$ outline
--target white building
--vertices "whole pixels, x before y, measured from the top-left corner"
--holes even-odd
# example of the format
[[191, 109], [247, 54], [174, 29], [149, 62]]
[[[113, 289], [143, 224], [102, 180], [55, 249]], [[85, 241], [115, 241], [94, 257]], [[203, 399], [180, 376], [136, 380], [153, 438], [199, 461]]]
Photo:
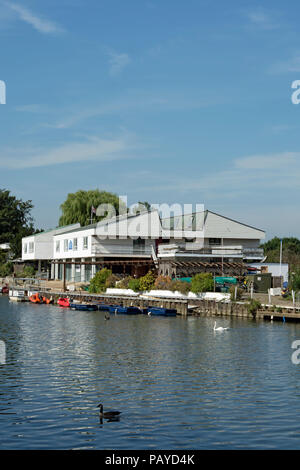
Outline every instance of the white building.
[[26, 237], [22, 238], [22, 260], [26, 262], [27, 261], [34, 261], [38, 263], [38, 269], [40, 272], [43, 262], [48, 262], [52, 260], [53, 254], [53, 238], [56, 234], [69, 232], [81, 226], [79, 223], [64, 227], [60, 227], [50, 230], [42, 232]]
[[114, 273], [137, 275], [143, 274], [152, 268], [158, 268], [161, 274], [178, 275], [180, 269], [174, 269], [184, 262], [189, 270], [192, 262], [195, 270], [213, 265], [216, 272], [241, 268], [243, 262], [263, 260], [263, 250], [259, 248], [261, 241], [265, 236], [264, 231], [249, 226], [208, 211], [190, 215], [161, 219], [157, 210], [153, 210], [136, 215], [126, 214], [83, 227], [78, 224], [45, 232], [23, 239], [23, 260], [46, 260], [52, 263], [51, 278], [72, 281], [88, 282], [97, 270], [105, 266], [110, 267]]

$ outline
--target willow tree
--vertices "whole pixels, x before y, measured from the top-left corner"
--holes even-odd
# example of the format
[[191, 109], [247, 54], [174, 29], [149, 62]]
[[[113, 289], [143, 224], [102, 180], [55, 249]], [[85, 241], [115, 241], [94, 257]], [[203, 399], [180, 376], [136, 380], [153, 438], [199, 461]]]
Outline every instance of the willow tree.
[[[125, 204], [116, 194], [96, 189], [97, 190], [80, 190], [75, 193], [69, 193], [64, 203], [62, 203], [60, 207], [62, 214], [59, 220], [59, 226], [63, 226], [80, 222], [81, 227], [90, 224], [92, 219], [93, 222], [97, 222], [110, 215], [118, 215], [121, 213], [126, 213], [127, 209]], [[112, 207], [112, 212], [108, 209]]]

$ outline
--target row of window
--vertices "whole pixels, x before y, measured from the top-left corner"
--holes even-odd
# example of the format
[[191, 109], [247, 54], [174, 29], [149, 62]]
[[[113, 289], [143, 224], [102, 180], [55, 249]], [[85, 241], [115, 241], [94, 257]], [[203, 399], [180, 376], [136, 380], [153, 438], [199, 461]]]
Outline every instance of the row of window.
[[24, 253], [25, 254], [29, 253], [33, 253], [34, 251], [34, 242], [30, 242], [27, 244], [26, 242], [23, 247]]
[[[70, 240], [68, 239], [63, 240], [63, 250], [64, 252], [71, 251], [77, 251], [78, 249], [78, 239], [76, 238]], [[81, 239], [82, 243], [82, 248], [83, 250], [87, 250], [88, 248], [88, 237], [84, 237]], [[56, 252], [60, 252], [60, 240], [57, 240], [56, 243]]]

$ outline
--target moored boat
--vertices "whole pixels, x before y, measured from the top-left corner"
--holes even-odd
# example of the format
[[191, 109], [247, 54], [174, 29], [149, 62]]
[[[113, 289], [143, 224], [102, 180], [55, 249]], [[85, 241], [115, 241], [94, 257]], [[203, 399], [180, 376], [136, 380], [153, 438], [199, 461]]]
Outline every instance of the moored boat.
[[74, 303], [70, 303], [70, 305], [69, 305], [71, 309], [86, 311], [94, 311], [98, 310], [98, 305], [94, 304], [84, 304]]
[[177, 315], [177, 313], [176, 309], [171, 309], [156, 307], [150, 307], [146, 310], [148, 310], [148, 315], [153, 316], [172, 316], [172, 317]]
[[69, 298], [65, 297], [66, 298], [59, 298], [57, 302], [58, 305], [62, 307], [70, 307], [70, 303]]
[[4, 295], [4, 294], [8, 294], [9, 292], [9, 288], [7, 284], [6, 284], [1, 288], [0, 289], [0, 293]]

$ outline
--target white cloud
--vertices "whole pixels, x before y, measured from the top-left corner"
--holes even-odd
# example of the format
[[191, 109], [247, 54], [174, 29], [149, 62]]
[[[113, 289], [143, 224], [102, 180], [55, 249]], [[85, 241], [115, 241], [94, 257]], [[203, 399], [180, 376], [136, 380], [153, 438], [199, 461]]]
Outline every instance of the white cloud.
[[123, 53], [119, 54], [115, 52], [110, 51], [108, 53], [110, 57], [109, 60], [110, 69], [109, 71], [110, 75], [114, 77], [119, 75], [125, 67], [126, 67], [131, 63], [131, 59], [127, 53]]
[[268, 30], [276, 29], [280, 27], [279, 23], [275, 22], [270, 13], [260, 8], [247, 12], [248, 21], [249, 20], [251, 24], [261, 29]]
[[300, 161], [300, 152], [283, 152], [283, 153], [267, 155], [257, 155], [246, 157], [240, 158], [234, 161], [237, 168], [252, 170], [267, 170], [272, 171], [275, 169], [279, 169], [287, 165], [294, 164], [298, 161]]
[[60, 26], [53, 22], [49, 20], [40, 17], [35, 14], [28, 9], [16, 3], [6, 1], [2, 3], [5, 5], [13, 11], [14, 11], [18, 18], [23, 21], [31, 25], [35, 29], [40, 32], [46, 34], [53, 34], [62, 32], [64, 30]]
[[288, 59], [284, 61], [278, 62], [274, 64], [269, 68], [269, 72], [272, 73], [276, 74], [287, 73], [296, 73], [300, 72], [300, 54], [298, 52]]
[[61, 145], [51, 149], [46, 149], [42, 147], [26, 148], [5, 148], [1, 149], [0, 168], [20, 169], [38, 167], [68, 163], [91, 161], [107, 161], [128, 158], [128, 151], [134, 147], [129, 143], [127, 139], [123, 138], [115, 139], [102, 139], [95, 137], [91, 137], [81, 142], [73, 142]]

